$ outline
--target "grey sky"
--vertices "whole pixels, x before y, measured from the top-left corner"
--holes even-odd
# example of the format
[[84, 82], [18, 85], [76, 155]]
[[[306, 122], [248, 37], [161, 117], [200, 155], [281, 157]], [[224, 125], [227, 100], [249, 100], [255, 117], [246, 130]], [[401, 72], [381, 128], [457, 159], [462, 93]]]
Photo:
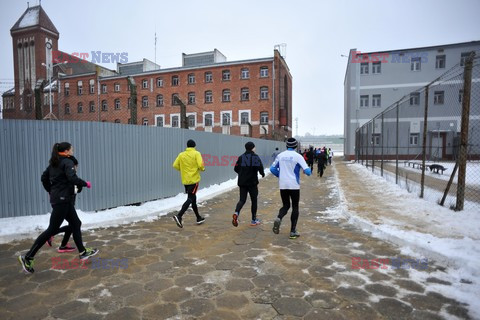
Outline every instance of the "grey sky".
[[[339, 55], [348, 53], [352, 47], [364, 52], [427, 46], [480, 40], [480, 0], [366, 1], [329, 1], [243, 0], [239, 1], [219, 0], [189, 0], [167, 1], [141, 0], [131, 1], [93, 0], [75, 1], [43, 0], [42, 6], [60, 32], [59, 49], [67, 53], [99, 51], [116, 53], [127, 52], [129, 62], [146, 58], [154, 61], [154, 33], [157, 32], [157, 63], [164, 67], [181, 66], [181, 53], [192, 53], [210, 51], [217, 47], [230, 61], [272, 56], [274, 45], [287, 43], [286, 59], [293, 77], [293, 116], [298, 118], [298, 134], [303, 135], [307, 132], [318, 134], [343, 134], [343, 82], [347, 60]], [[0, 88], [1, 92], [6, 90], [5, 82], [13, 81], [13, 62], [10, 29], [27, 7], [26, 1], [12, 0], [0, 0]], [[102, 64], [114, 70], [116, 64]], [[30, 0], [30, 6], [38, 4], [38, 0]]]

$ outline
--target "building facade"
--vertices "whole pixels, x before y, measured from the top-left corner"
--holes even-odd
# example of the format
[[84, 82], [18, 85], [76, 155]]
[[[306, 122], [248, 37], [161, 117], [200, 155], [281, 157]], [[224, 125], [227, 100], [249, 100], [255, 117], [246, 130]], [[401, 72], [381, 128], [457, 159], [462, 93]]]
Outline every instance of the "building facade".
[[[480, 50], [480, 41], [428, 47], [376, 52], [360, 52], [355, 49], [350, 49], [344, 83], [344, 152], [345, 158], [351, 160], [355, 158], [355, 134], [357, 129], [403, 97], [413, 95], [412, 92], [425, 86], [442, 75], [451, 68], [459, 63], [462, 65], [471, 52]], [[432, 93], [429, 99], [436, 108], [429, 108], [429, 119], [435, 122], [436, 132], [431, 132], [430, 143], [434, 145], [435, 134], [444, 142], [437, 142], [445, 147], [449, 145], [448, 139], [452, 139], [460, 130], [460, 119], [444, 104], [443, 99], [437, 99]], [[409, 135], [413, 132], [421, 133], [418, 128], [423, 128], [423, 115], [419, 117], [419, 112], [413, 108], [400, 118], [401, 138], [417, 142], [414, 146], [418, 146], [418, 140], [410, 139]], [[437, 91], [445, 96], [459, 96], [458, 87], [446, 85]], [[413, 102], [412, 107], [423, 108], [424, 102], [411, 96]], [[478, 86], [479, 79], [472, 79], [472, 93], [479, 92], [474, 86]], [[461, 110], [461, 100], [456, 105], [451, 107]]]
[[11, 30], [14, 51], [15, 87], [3, 95], [4, 109], [3, 116], [7, 119], [44, 119], [50, 112], [49, 96], [52, 96], [52, 111], [54, 118], [60, 120], [83, 121], [97, 121], [167, 127], [181, 127], [180, 104], [185, 104], [189, 129], [281, 140], [292, 136], [292, 78], [287, 63], [276, 49], [272, 57], [229, 62], [217, 48], [210, 52], [182, 54], [182, 67], [163, 69], [149, 60], [127, 63], [118, 63], [116, 71], [107, 69], [58, 50], [58, 32], [40, 5], [27, 9]]

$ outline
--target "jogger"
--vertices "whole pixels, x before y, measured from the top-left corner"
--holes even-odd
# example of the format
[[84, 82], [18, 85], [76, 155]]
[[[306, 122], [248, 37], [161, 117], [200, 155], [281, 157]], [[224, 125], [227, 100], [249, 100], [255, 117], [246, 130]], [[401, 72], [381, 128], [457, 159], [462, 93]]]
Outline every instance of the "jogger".
[[251, 226], [255, 226], [260, 224], [260, 220], [256, 217], [257, 210], [258, 186], [258, 172], [264, 177], [265, 175], [263, 165], [259, 156], [255, 152], [255, 146], [253, 142], [247, 142], [245, 146], [246, 151], [237, 160], [234, 170], [238, 175], [238, 184], [240, 192], [240, 199], [236, 206], [235, 211], [232, 217], [232, 223], [236, 228], [238, 225], [238, 219], [240, 212], [246, 201], [248, 193], [250, 195], [251, 203]]
[[287, 213], [290, 208], [290, 200], [292, 208], [291, 220], [290, 239], [294, 239], [300, 236], [296, 228], [298, 220], [299, 214], [300, 184], [300, 169], [302, 169], [307, 176], [311, 176], [311, 171], [303, 157], [294, 151], [297, 146], [297, 141], [293, 138], [289, 138], [287, 141], [287, 150], [279, 154], [270, 168], [270, 172], [279, 178], [279, 185], [281, 197], [283, 205], [277, 217], [274, 221], [273, 232], [277, 235], [280, 231], [280, 226], [283, 218]]
[[185, 191], [187, 194], [187, 198], [178, 214], [173, 216], [173, 218], [179, 228], [183, 228], [183, 215], [189, 207], [191, 205], [197, 220], [197, 224], [202, 224], [206, 219], [199, 214], [196, 199], [196, 193], [198, 189], [200, 180], [201, 180], [200, 171], [205, 171], [205, 169], [200, 152], [195, 150], [195, 141], [191, 140], [187, 140], [187, 149], [179, 154], [173, 164], [174, 168], [180, 171], [182, 183], [185, 187]]

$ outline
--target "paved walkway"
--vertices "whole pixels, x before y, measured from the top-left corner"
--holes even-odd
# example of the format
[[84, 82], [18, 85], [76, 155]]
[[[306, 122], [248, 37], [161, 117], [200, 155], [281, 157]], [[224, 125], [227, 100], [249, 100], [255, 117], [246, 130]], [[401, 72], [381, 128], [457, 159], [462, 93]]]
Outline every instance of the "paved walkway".
[[[239, 228], [231, 226], [231, 215], [238, 197], [236, 189], [201, 204], [200, 212], [207, 217], [206, 224], [195, 226], [193, 212], [184, 217], [184, 229], [179, 229], [170, 217], [163, 217], [153, 222], [145, 222], [87, 232], [84, 237], [89, 246], [97, 246], [100, 250], [99, 259], [128, 259], [128, 268], [93, 269], [90, 262], [87, 269], [53, 270], [51, 259], [57, 257], [72, 259], [75, 254], [60, 254], [45, 246], [36, 257], [35, 275], [24, 275], [14, 256], [30, 247], [31, 241], [20, 241], [0, 245], [0, 319], [280, 319], [446, 319], [455, 316], [468, 320], [467, 307], [456, 301], [426, 290], [425, 285], [409, 278], [409, 272], [403, 269], [382, 269], [352, 270], [352, 257], [361, 257], [366, 259], [400, 257], [398, 248], [368, 235], [353, 226], [328, 219], [326, 208], [337, 206], [338, 198], [331, 193], [335, 185], [333, 167], [328, 167], [324, 178], [302, 176], [301, 210], [298, 228], [301, 238], [289, 240], [289, 215], [285, 218], [279, 236], [272, 233], [272, 222], [281, 204], [276, 179], [272, 175], [260, 182], [259, 217], [265, 223], [256, 227], [248, 226], [249, 201], [242, 212]], [[427, 273], [440, 268], [430, 263]], [[345, 169], [342, 162], [335, 166], [340, 171]], [[432, 282], [443, 280], [434, 278]]]

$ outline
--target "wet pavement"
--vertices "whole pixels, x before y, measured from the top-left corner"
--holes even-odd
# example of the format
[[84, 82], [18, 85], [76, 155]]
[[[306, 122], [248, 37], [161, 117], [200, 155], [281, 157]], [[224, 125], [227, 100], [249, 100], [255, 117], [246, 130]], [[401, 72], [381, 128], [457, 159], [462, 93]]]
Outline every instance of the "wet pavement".
[[[90, 262], [83, 268], [60, 270], [52, 268], [53, 258], [59, 268], [67, 267], [64, 262], [55, 260], [61, 258], [71, 261], [77, 256], [73, 253], [59, 253], [45, 245], [36, 257], [34, 275], [23, 274], [15, 256], [31, 247], [32, 240], [23, 240], [0, 245], [0, 319], [282, 319], [468, 319], [467, 306], [428, 289], [428, 284], [411, 279], [409, 270], [386, 265], [386, 269], [371, 263], [372, 259], [409, 258], [401, 255], [398, 247], [373, 237], [354, 226], [328, 216], [331, 210], [339, 205], [338, 193], [335, 193], [335, 177], [332, 167], [328, 167], [323, 178], [303, 176], [300, 205], [300, 217], [297, 229], [302, 235], [297, 239], [289, 239], [290, 213], [283, 220], [279, 235], [272, 233], [273, 221], [281, 204], [277, 179], [271, 175], [260, 181], [258, 218], [262, 219], [262, 225], [250, 227], [250, 204], [249, 199], [241, 212], [239, 227], [235, 228], [231, 223], [231, 216], [239, 196], [236, 189], [201, 203], [199, 210], [207, 219], [203, 225], [196, 225], [193, 213], [189, 211], [184, 217], [184, 229], [178, 228], [169, 214], [152, 222], [144, 222], [84, 232], [85, 244], [100, 248], [98, 259]], [[352, 257], [362, 258], [358, 265], [365, 267], [365, 261], [370, 261], [368, 269], [352, 269]], [[430, 262], [427, 269], [415, 271], [429, 273], [443, 269]], [[345, 169], [345, 164], [340, 162], [334, 165], [339, 172]], [[430, 277], [430, 282], [442, 283], [442, 279]], [[60, 238], [56, 238], [53, 244], [58, 246]]]

